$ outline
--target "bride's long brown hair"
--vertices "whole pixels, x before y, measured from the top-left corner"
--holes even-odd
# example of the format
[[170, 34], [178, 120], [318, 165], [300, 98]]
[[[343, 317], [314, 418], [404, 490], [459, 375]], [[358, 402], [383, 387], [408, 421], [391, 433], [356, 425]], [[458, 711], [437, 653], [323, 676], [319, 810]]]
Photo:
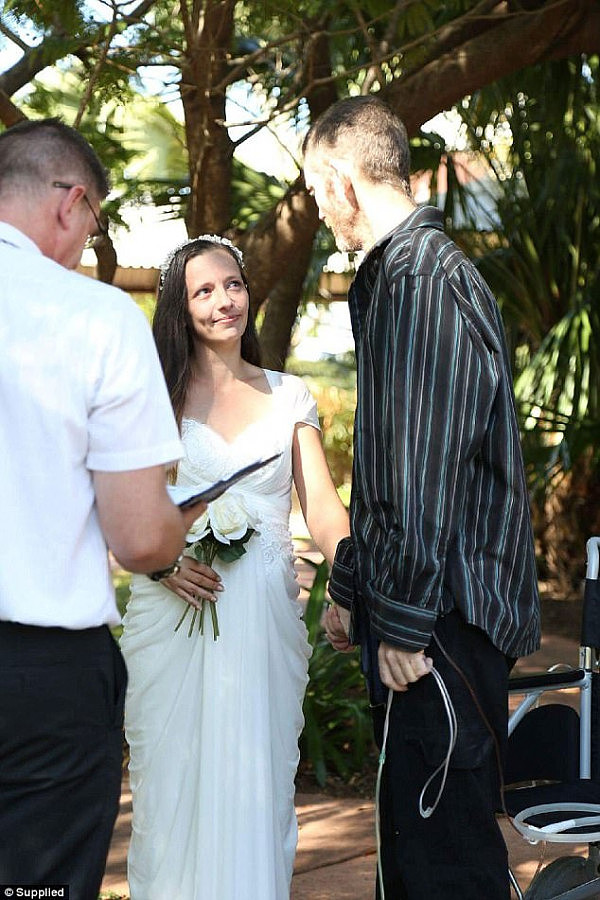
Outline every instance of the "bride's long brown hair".
[[[152, 327], [154, 337], [176, 419], [180, 428], [191, 371], [193, 346], [191, 321], [188, 310], [188, 300], [185, 273], [187, 262], [194, 257], [216, 249], [225, 250], [235, 261], [248, 294], [249, 287], [240, 252], [217, 236], [212, 235], [191, 240], [176, 249], [162, 269]], [[241, 341], [241, 355], [244, 360], [260, 367], [260, 349], [253, 317], [248, 309], [248, 320]]]

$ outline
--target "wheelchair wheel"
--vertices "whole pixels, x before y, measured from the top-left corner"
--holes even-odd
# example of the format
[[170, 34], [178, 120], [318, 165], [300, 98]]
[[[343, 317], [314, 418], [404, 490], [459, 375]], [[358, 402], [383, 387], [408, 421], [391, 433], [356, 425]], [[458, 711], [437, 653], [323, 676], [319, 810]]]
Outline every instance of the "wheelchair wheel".
[[[589, 859], [573, 856], [557, 858], [543, 868], [533, 880], [524, 894], [524, 900], [550, 900], [563, 892], [592, 880], [598, 877], [598, 871], [595, 863]], [[600, 881], [595, 892], [589, 895], [588, 900], [600, 900]]]

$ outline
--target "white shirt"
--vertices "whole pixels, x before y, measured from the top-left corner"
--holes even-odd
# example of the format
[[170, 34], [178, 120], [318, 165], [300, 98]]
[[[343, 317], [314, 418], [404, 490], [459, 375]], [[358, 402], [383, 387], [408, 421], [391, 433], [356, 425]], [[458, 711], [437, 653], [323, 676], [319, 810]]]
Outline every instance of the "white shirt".
[[167, 463], [181, 458], [182, 448], [152, 336], [146, 319], [130, 297], [119, 290], [68, 270], [43, 255], [32, 241], [10, 225], [0, 222], [0, 620], [77, 629], [119, 622], [110, 574], [106, 544], [98, 522], [91, 472], [133, 470]]

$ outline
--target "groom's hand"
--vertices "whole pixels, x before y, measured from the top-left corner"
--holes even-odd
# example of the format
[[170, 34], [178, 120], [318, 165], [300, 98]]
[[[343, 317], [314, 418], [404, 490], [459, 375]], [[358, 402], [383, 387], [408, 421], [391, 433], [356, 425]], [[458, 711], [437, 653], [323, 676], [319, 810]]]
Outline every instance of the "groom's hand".
[[413, 652], [405, 651], [395, 646], [382, 642], [379, 647], [378, 652], [379, 671], [382, 683], [395, 691], [403, 692], [408, 689], [408, 685], [415, 682], [425, 675], [429, 674], [433, 665], [433, 660], [425, 655], [424, 650]]

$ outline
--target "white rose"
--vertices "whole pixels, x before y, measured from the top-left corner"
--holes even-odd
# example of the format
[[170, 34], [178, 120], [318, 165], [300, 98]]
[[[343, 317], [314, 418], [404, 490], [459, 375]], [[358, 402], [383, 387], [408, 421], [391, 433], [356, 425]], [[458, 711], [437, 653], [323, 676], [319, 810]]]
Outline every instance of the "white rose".
[[217, 540], [223, 543], [229, 544], [233, 540], [241, 539], [251, 525], [248, 514], [241, 499], [226, 493], [208, 505], [208, 515], [209, 523]]

